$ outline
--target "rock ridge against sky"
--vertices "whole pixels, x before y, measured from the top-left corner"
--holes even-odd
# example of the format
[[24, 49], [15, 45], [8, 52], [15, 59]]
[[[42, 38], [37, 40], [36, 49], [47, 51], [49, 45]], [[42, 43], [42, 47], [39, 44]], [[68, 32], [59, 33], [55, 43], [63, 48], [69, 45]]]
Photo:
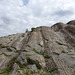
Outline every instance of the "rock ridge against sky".
[[42, 26], [34, 28], [31, 29], [31, 31], [27, 31], [23, 33], [20, 33], [7, 36], [3, 37], [0, 37], [0, 75], [75, 75], [75, 20], [72, 20], [65, 24], [60, 22], [61, 23], [57, 23], [50, 27], [46, 26]]
[[44, 26], [52, 26], [54, 23], [61, 22], [65, 23], [69, 21], [70, 20], [71, 20], [75, 19], [75, 0], [56, 0], [58, 1], [54, 0], [0, 0], [0, 36], [3, 36], [11, 34], [23, 32], [28, 28], [29, 30], [33, 27]]

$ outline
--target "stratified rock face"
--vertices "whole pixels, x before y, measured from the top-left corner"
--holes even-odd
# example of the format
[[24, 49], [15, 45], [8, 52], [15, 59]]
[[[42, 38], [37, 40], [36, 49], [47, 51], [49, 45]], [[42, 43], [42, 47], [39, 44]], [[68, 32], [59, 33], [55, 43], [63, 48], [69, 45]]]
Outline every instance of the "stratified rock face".
[[75, 75], [75, 20], [73, 20], [71, 21], [66, 24], [60, 23], [62, 22], [54, 24], [52, 27], [41, 26], [41, 27], [34, 28], [33, 27], [31, 31], [27, 31], [24, 33], [20, 33], [3, 37], [0, 37], [0, 75]]

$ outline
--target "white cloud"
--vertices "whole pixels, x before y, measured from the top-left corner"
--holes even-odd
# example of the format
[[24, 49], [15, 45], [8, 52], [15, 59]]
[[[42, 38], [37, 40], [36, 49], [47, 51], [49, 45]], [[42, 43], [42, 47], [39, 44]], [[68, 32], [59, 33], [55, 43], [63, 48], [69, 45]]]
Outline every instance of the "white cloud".
[[0, 0], [0, 36], [2, 36], [15, 33], [24, 32], [25, 32], [26, 27], [27, 28], [30, 29], [32, 27], [42, 26], [45, 25], [50, 26], [57, 22], [61, 22], [59, 21], [66, 23], [66, 22], [75, 18], [75, 0], [56, 0], [58, 1], [54, 0]]

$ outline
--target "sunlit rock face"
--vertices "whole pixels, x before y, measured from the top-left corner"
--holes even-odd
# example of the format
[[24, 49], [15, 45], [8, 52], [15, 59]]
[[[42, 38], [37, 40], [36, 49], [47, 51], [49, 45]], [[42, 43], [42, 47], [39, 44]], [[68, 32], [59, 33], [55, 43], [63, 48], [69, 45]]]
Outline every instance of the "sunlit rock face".
[[32, 28], [32, 30], [31, 31], [27, 31], [24, 33], [20, 33], [7, 36], [3, 37], [0, 37], [0, 74], [3, 75], [22, 75], [20, 74], [25, 75], [42, 75], [40, 74], [45, 75], [75, 75], [75, 20], [73, 20], [71, 21], [66, 24], [60, 22], [55, 24], [51, 27], [41, 26], [36, 28]]

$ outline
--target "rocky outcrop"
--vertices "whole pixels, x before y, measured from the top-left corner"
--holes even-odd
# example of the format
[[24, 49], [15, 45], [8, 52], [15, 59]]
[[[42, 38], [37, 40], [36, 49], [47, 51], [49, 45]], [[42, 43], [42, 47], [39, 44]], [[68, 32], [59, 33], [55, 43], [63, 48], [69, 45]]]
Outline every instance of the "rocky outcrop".
[[70, 21], [66, 24], [70, 25], [74, 25], [75, 27], [75, 20], [71, 20], [73, 21]]
[[20, 33], [7, 36], [3, 37], [0, 37], [0, 75], [75, 75], [75, 20], [73, 20], [71, 21], [66, 24], [60, 22], [55, 24], [51, 27], [41, 26], [36, 28], [32, 28], [32, 30], [30, 31], [27, 30], [25, 33]]

